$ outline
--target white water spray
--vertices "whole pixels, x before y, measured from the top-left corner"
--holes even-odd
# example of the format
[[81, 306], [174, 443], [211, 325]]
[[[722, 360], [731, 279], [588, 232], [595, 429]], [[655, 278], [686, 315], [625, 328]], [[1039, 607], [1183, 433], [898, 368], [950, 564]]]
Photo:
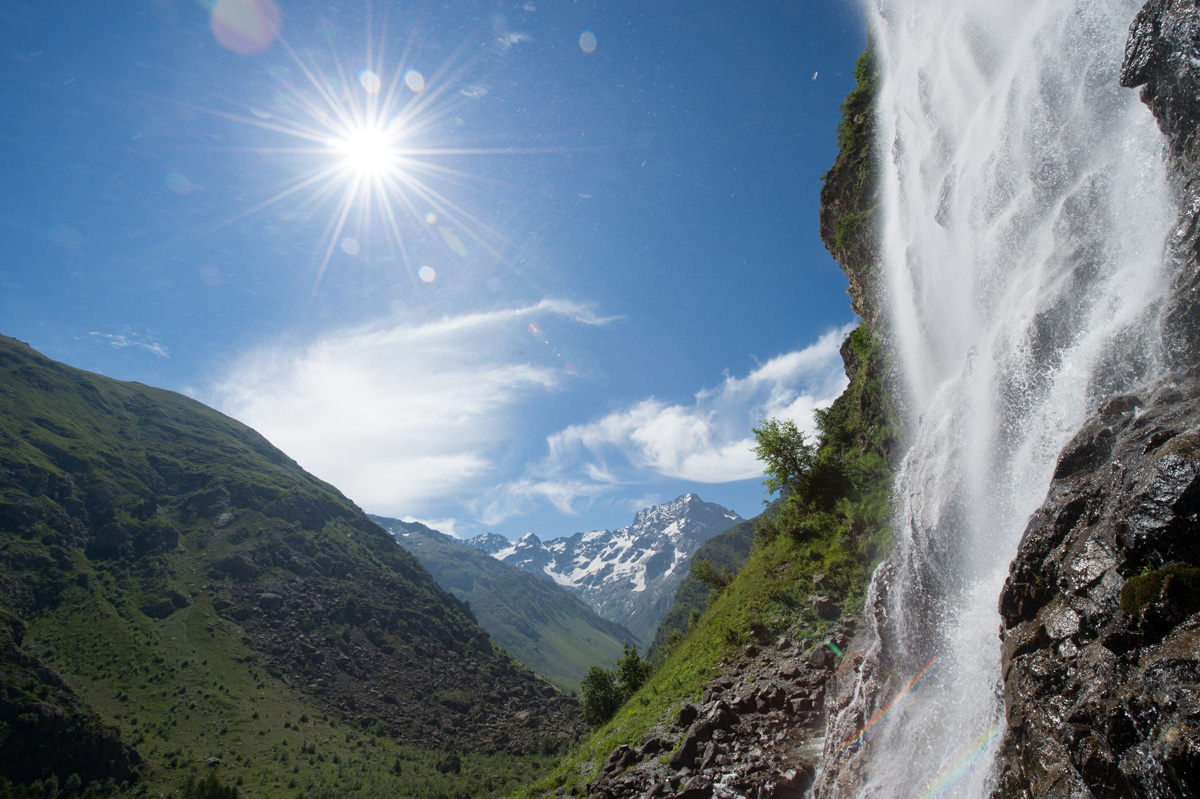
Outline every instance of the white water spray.
[[[862, 725], [878, 720], [859, 744], [845, 748], [827, 742], [821, 797], [987, 797], [994, 743], [1003, 725], [997, 599], [1027, 520], [1045, 496], [1059, 451], [1103, 397], [1141, 384], [1155, 373], [1158, 335], [1155, 315], [1167, 289], [1162, 254], [1175, 206], [1162, 158], [1163, 138], [1135, 92], [1117, 86], [1124, 42], [1141, 0], [878, 0], [867, 10], [882, 71], [878, 113], [881, 159], [887, 312], [918, 431], [898, 477], [898, 547], [877, 575], [870, 597], [879, 633], [855, 704], [842, 715]], [[906, 687], [929, 665], [928, 675], [906, 695]]]

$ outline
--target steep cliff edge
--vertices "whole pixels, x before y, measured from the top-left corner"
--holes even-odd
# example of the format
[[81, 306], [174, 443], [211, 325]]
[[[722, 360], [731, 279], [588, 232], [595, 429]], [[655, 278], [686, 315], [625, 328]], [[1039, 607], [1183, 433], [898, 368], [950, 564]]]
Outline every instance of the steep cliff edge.
[[1196, 134], [1200, 116], [1200, 12], [1191, 1], [1151, 0], [1133, 21], [1121, 75], [1122, 86], [1138, 87], [1165, 135], [1182, 183], [1181, 212], [1166, 253], [1174, 278], [1161, 318], [1167, 376], [1138, 394], [1110, 398], [1062, 451], [1047, 499], [1029, 522], [1000, 600], [1007, 727], [996, 764], [998, 783], [992, 798], [1071, 796], [1200, 796], [1200, 610], [1200, 334], [1200, 143]]

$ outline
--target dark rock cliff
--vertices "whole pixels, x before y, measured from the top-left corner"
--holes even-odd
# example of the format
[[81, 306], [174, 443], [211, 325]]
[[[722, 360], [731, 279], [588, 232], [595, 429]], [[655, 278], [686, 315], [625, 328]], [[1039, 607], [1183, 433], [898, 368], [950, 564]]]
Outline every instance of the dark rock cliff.
[[1161, 317], [1167, 375], [1140, 394], [1110, 398], [1062, 451], [1047, 499], [1030, 520], [1000, 600], [1007, 726], [997, 763], [998, 785], [992, 797], [1183, 797], [1200, 795], [1200, 512], [1200, 284], [1200, 140], [1200, 11], [1191, 0], [1150, 0], [1133, 22], [1121, 76], [1123, 86], [1138, 87], [1166, 136], [1182, 189], [1181, 212], [1166, 252], [1175, 277]]

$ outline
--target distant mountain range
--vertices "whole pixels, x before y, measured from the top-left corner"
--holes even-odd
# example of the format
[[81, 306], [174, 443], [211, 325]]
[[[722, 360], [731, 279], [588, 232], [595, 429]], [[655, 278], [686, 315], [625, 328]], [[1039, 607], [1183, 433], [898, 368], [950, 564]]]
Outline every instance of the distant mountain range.
[[51, 361], [20, 342], [0, 336], [0, 794], [11, 783], [74, 785], [141, 779], [145, 793], [174, 794], [197, 768], [230, 784], [254, 784], [253, 795], [325, 795], [368, 780], [383, 795], [479, 794], [516, 788], [531, 754], [550, 753], [583, 731], [577, 704], [499, 649], [462, 602], [441, 588], [421, 563], [335, 489], [312, 476], [253, 430], [182, 395], [90, 374]]
[[584, 674], [591, 665], [611, 666], [622, 653], [623, 645], [637, 638], [621, 625], [602, 617], [571, 591], [544, 578], [498, 560], [477, 549], [421, 524], [377, 516], [370, 516], [419, 559], [444, 589], [466, 602], [493, 639], [530, 668], [564, 690], [577, 690]]
[[688, 572], [689, 558], [701, 544], [743, 520], [737, 513], [688, 493], [670, 502], [638, 511], [632, 524], [612, 531], [602, 530], [578, 533], [544, 542], [530, 532], [516, 542], [489, 532], [464, 542], [508, 564], [546, 577], [577, 594], [603, 617], [622, 624], [636, 636], [636, 643], [645, 651], [653, 641], [657, 628], [670, 607], [678, 587]]

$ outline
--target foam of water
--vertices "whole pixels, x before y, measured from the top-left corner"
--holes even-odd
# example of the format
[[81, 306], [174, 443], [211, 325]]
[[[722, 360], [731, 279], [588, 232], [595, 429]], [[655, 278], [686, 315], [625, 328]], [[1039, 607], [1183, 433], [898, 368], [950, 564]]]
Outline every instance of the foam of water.
[[[857, 754], [859, 779], [842, 792], [855, 797], [988, 796], [994, 742], [1002, 722], [998, 597], [1027, 520], [1045, 497], [1057, 454], [1101, 398], [1149, 379], [1157, 367], [1156, 313], [1165, 293], [1162, 248], [1175, 211], [1162, 157], [1163, 139], [1136, 93], [1117, 86], [1125, 38], [1141, 0], [874, 0], [867, 11], [883, 71], [879, 113], [887, 309], [917, 432], [898, 479], [898, 544], [871, 588], [878, 638], [873, 655], [886, 678], [874, 696], [862, 685], [857, 713], [868, 719], [933, 658], [939, 660], [926, 681], [869, 733]], [[828, 744], [826, 768], [838, 768]]]

